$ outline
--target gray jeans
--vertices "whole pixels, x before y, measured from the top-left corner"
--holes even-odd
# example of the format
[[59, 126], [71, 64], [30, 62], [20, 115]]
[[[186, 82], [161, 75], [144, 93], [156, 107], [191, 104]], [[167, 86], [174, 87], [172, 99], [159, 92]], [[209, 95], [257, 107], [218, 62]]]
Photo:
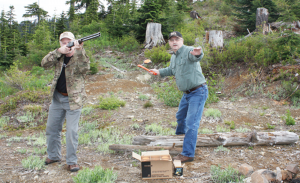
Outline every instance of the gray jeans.
[[68, 165], [77, 164], [77, 158], [76, 154], [78, 143], [78, 125], [81, 113], [82, 108], [75, 110], [71, 110], [69, 105], [68, 96], [64, 96], [59, 93], [56, 90], [53, 95], [53, 99], [49, 109], [47, 124], [46, 130], [47, 142], [47, 148], [48, 158], [52, 160], [61, 160], [61, 133], [64, 121], [66, 118], [66, 150], [67, 152], [66, 157], [66, 161]]

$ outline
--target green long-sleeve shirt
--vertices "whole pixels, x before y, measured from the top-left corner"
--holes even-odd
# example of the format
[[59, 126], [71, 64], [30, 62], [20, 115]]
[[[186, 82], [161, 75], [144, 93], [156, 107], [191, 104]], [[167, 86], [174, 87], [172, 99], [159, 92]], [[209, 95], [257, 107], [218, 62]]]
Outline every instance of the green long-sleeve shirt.
[[183, 45], [177, 52], [172, 55], [170, 63], [170, 66], [166, 68], [160, 69], [159, 70], [161, 77], [169, 76], [174, 75], [176, 79], [176, 83], [179, 90], [184, 91], [186, 91], [202, 84], [206, 82], [205, 77], [203, 76], [201, 67], [199, 62], [203, 57], [204, 56], [203, 49], [201, 54], [198, 58], [190, 53], [190, 52], [195, 48]]

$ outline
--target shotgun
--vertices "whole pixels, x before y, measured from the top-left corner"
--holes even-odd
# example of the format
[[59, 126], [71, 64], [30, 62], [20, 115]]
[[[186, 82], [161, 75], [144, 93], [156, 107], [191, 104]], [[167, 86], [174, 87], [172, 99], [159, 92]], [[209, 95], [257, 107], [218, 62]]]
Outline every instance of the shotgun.
[[[98, 33], [92, 34], [88, 36], [78, 39], [78, 43], [80, 44], [85, 41], [96, 38], [101, 36], [101, 34], [99, 31]], [[74, 46], [74, 41], [70, 41], [67, 45], [67, 47], [71, 48], [72, 47]]]

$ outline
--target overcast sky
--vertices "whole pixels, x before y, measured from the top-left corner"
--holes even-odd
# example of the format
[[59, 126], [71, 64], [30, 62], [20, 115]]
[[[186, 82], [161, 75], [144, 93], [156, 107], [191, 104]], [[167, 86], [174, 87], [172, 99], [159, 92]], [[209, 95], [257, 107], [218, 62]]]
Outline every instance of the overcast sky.
[[[56, 14], [58, 17], [63, 11], [66, 13], [67, 13], [69, 9], [69, 5], [67, 5], [65, 4], [67, 0], [0, 0], [0, 8], [1, 12], [3, 9], [5, 12], [9, 11], [9, 6], [13, 5], [15, 9], [14, 10], [15, 18], [16, 16], [15, 22], [16, 20], [19, 24], [21, 21], [28, 20], [32, 20], [35, 18], [24, 18], [22, 17], [26, 12], [25, 6], [29, 6], [27, 5], [32, 4], [35, 2], [39, 3], [39, 6], [46, 11], [47, 11], [49, 16], [52, 17]], [[106, 4], [106, 1], [100, 1], [102, 2]]]
[[63, 12], [61, 11], [67, 12], [69, 9], [69, 5], [67, 5], [65, 4], [66, 0], [0, 0], [0, 8], [1, 12], [3, 9], [5, 12], [9, 11], [9, 6], [13, 5], [15, 7], [14, 12], [16, 18], [15, 21], [17, 21], [19, 24], [21, 21], [28, 20], [33, 20], [29, 18], [24, 18], [22, 17], [24, 13], [25, 14], [26, 11], [25, 6], [29, 6], [27, 5], [32, 4], [35, 2], [39, 3], [40, 7], [46, 11], [47, 11], [49, 16], [53, 17], [55, 14], [58, 15], [59, 15]]

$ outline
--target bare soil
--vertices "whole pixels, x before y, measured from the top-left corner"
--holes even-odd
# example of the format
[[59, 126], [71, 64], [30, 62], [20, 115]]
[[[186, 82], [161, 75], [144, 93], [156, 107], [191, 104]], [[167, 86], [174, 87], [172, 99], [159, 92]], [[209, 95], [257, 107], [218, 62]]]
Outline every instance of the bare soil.
[[[184, 175], [180, 177], [175, 176], [171, 179], [159, 180], [142, 180], [140, 165], [136, 160], [132, 158], [130, 152], [110, 154], [103, 154], [96, 151], [94, 146], [79, 145], [77, 154], [81, 168], [86, 167], [92, 168], [99, 164], [104, 168], [113, 168], [118, 174], [117, 182], [211, 182], [210, 177], [210, 167], [213, 165], [220, 165], [223, 169], [230, 165], [235, 168], [244, 163], [253, 166], [255, 170], [262, 169], [266, 169], [275, 170], [277, 166], [284, 170], [288, 164], [295, 163], [299, 163], [300, 153], [298, 141], [296, 144], [285, 145], [256, 146], [252, 149], [246, 146], [226, 147], [231, 151], [227, 152], [215, 152], [216, 147], [198, 147], [202, 153], [195, 156], [195, 161], [185, 164], [184, 171]], [[83, 116], [84, 120], [89, 120], [106, 117], [103, 127], [110, 126], [114, 126], [124, 129], [123, 132], [138, 135], [146, 134], [144, 128], [147, 124], [158, 123], [165, 127], [172, 128], [171, 123], [176, 121], [175, 115], [178, 107], [168, 107], [161, 101], [157, 99], [155, 94], [150, 85], [154, 78], [147, 81], [143, 81], [136, 79], [138, 75], [147, 75], [142, 71], [137, 71], [127, 72], [122, 79], [114, 77], [115, 70], [111, 69], [105, 69], [104, 74], [89, 75], [86, 79], [86, 89], [88, 96], [88, 101], [87, 105], [92, 105], [97, 104], [99, 96], [109, 95], [106, 92], [113, 92], [121, 99], [126, 101], [126, 105], [114, 111], [110, 111], [95, 109], [91, 116]], [[225, 121], [235, 121], [235, 128], [246, 128], [258, 131], [291, 131], [300, 134], [300, 111], [267, 98], [262, 97], [248, 98], [242, 95], [233, 100], [228, 97], [229, 93], [243, 84], [246, 79], [240, 75], [236, 75], [225, 78], [222, 94], [218, 103], [209, 104], [204, 111], [208, 108], [219, 109], [222, 113], [222, 117], [216, 120], [203, 116], [200, 128], [208, 128], [216, 132], [216, 125], [229, 127], [224, 124]], [[0, 140], [0, 182], [73, 182], [72, 177], [78, 174], [67, 171], [65, 158], [60, 162], [49, 165], [43, 170], [27, 170], [22, 167], [21, 160], [29, 156], [28, 154], [22, 154], [17, 152], [18, 149], [27, 149], [32, 152], [33, 147], [29, 146], [23, 142], [12, 142], [9, 147], [5, 137]], [[22, 132], [22, 137], [26, 137], [30, 135], [39, 133], [40, 131], [24, 129], [12, 132], [7, 132], [1, 131], [1, 133], [6, 133], [8, 137], [13, 137]], [[286, 109], [290, 109], [292, 115], [296, 120], [296, 125], [290, 126], [285, 125], [280, 116], [286, 114]], [[140, 94], [147, 95], [153, 106], [147, 109], [143, 108], [145, 101], [139, 99]], [[137, 122], [140, 126], [140, 130], [135, 130], [130, 126]], [[275, 129], [268, 129], [266, 124], [275, 125]], [[63, 158], [66, 156], [65, 145], [62, 149]]]

